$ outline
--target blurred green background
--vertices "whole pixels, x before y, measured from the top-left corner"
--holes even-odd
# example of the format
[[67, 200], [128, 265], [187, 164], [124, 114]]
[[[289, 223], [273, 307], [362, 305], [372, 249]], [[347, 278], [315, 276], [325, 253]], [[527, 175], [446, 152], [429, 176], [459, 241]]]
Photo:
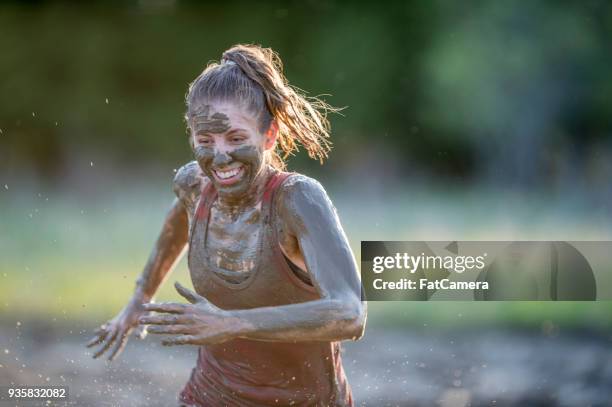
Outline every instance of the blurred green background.
[[[358, 257], [360, 240], [611, 240], [612, 184], [612, 58], [608, 48], [612, 32], [612, 4], [604, 1], [462, 2], [434, 1], [392, 2], [295, 1], [258, 3], [235, 1], [206, 3], [164, 0], [84, 3], [2, 2], [0, 10], [0, 318], [47, 318], [99, 320], [111, 317], [128, 299], [173, 198], [171, 183], [174, 171], [192, 158], [182, 117], [187, 86], [211, 60], [235, 43], [257, 43], [274, 48], [283, 60], [289, 82], [346, 110], [332, 117], [334, 151], [323, 167], [302, 153], [289, 160], [289, 168], [316, 177], [327, 187]], [[441, 325], [495, 324], [611, 327], [611, 303], [370, 303], [370, 324]], [[169, 279], [189, 282], [184, 261]], [[167, 282], [157, 299], [179, 299]]]

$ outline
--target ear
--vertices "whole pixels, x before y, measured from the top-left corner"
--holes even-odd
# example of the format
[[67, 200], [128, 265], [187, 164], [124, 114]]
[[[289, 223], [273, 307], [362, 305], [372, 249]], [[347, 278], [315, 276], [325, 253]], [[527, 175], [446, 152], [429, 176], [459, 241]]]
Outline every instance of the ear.
[[269, 128], [268, 129], [264, 135], [265, 140], [264, 141], [264, 148], [265, 150], [269, 150], [273, 148], [275, 144], [278, 134], [278, 123], [273, 119], [270, 124]]

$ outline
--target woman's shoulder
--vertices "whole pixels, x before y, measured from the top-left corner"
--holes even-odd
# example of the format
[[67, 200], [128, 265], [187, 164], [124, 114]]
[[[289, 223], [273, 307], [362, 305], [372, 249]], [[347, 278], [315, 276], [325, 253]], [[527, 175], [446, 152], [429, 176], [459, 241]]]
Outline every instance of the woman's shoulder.
[[303, 174], [295, 172], [290, 172], [285, 179], [280, 186], [280, 188], [283, 192], [290, 193], [295, 193], [306, 192], [310, 190], [319, 190], [325, 192], [324, 188], [321, 183], [317, 180], [313, 178]]
[[281, 227], [287, 230], [289, 234], [298, 235], [307, 229], [319, 229], [325, 225], [336, 225], [340, 225], [337, 211], [327, 192], [321, 183], [317, 180], [311, 177], [301, 174], [293, 174], [282, 183], [280, 190], [280, 195], [275, 207], [278, 214]]
[[173, 185], [178, 188], [185, 189], [193, 188], [201, 185], [201, 180], [204, 175], [201, 170], [196, 160], [194, 160], [185, 164], [176, 171], [173, 181]]
[[177, 170], [173, 180], [173, 190], [177, 197], [183, 202], [186, 207], [190, 208], [195, 204], [204, 185], [209, 182], [208, 178], [203, 173], [197, 161], [192, 161], [185, 164]]
[[325, 189], [319, 181], [311, 177], [298, 173], [291, 173], [281, 185], [279, 188], [282, 196], [280, 204], [285, 205], [295, 206], [295, 204], [302, 206], [314, 203], [318, 205], [323, 204], [327, 204], [333, 206]]

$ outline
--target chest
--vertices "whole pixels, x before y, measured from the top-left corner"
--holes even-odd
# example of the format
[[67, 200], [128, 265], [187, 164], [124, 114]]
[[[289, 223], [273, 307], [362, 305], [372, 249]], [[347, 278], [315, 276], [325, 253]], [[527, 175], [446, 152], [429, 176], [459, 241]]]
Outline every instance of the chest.
[[304, 264], [297, 242], [292, 240], [277, 207], [273, 207], [272, 195], [264, 195], [262, 202], [239, 212], [233, 212], [219, 206], [219, 201], [211, 197], [200, 199], [192, 218], [189, 243], [188, 262], [192, 282], [196, 291], [207, 298], [214, 304], [224, 309], [239, 309], [286, 304], [310, 300], [318, 298], [316, 293], [304, 287], [292, 273], [287, 258], [300, 267]]
[[262, 246], [266, 226], [264, 222], [261, 205], [238, 211], [230, 211], [213, 206], [211, 209], [207, 232], [206, 249], [211, 263], [219, 269], [236, 272], [251, 272], [258, 262]]

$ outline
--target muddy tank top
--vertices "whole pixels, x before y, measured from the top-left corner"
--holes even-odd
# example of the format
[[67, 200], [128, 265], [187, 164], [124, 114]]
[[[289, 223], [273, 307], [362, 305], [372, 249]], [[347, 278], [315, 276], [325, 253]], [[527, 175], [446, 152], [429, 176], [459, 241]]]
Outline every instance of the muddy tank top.
[[[341, 362], [340, 342], [303, 341], [291, 342], [258, 341], [239, 338], [224, 343], [201, 346], [198, 351], [198, 359], [189, 379], [179, 396], [180, 403], [190, 406], [353, 406], [352, 395]], [[245, 278], [238, 282], [231, 282], [210, 267], [211, 262], [206, 249], [206, 240], [211, 206], [218, 195], [211, 182], [203, 188], [191, 227], [188, 257], [188, 263], [194, 289], [221, 309], [245, 309], [269, 306], [278, 306], [320, 299], [314, 287], [297, 276], [291, 269], [281, 250], [274, 221], [274, 199], [278, 188], [292, 173], [275, 172], [267, 182], [263, 195], [261, 212], [264, 217], [260, 236], [258, 262]]]

